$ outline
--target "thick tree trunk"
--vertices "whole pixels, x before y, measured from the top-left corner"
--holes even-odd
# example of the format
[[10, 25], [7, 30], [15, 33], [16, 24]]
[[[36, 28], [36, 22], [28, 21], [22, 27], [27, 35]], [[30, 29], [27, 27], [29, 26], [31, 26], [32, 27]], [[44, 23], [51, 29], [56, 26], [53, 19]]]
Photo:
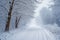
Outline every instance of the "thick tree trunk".
[[9, 31], [9, 27], [11, 18], [12, 11], [14, 2], [14, 0], [12, 0], [12, 1], [8, 14], [8, 16], [6, 24], [5, 31]]

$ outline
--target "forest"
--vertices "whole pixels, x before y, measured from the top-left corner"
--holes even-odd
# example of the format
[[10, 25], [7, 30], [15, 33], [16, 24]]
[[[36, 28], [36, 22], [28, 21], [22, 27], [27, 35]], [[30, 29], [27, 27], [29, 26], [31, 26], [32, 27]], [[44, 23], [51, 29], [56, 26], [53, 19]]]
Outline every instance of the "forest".
[[0, 0], [0, 40], [60, 40], [60, 0]]

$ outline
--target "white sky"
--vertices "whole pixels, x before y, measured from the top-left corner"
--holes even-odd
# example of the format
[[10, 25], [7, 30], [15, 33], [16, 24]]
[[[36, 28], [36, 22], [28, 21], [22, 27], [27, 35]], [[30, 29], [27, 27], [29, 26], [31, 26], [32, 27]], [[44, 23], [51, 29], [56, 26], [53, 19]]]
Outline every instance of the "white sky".
[[[33, 11], [35, 11], [34, 17], [36, 17], [40, 15], [40, 10], [44, 7], [49, 8], [50, 5], [54, 5], [54, 3], [50, 1], [53, 1], [51, 0], [42, 0], [44, 1], [41, 0], [40, 4], [36, 4], [37, 8]], [[40, 0], [38, 0], [39, 2]], [[50, 9], [51, 11], [51, 8]]]

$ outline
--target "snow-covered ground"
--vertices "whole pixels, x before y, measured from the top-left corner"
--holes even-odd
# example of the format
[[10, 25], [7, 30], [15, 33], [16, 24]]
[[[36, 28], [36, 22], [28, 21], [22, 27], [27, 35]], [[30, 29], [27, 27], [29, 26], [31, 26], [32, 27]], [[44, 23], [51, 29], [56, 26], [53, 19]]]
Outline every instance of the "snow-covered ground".
[[[28, 28], [18, 29], [12, 30], [8, 32], [2, 33], [0, 33], [0, 39], [3, 40], [60, 40], [60, 34], [57, 34], [60, 32], [57, 32], [57, 30], [54, 30], [54, 32], [52, 32], [42, 27], [43, 28], [39, 27], [41, 28], [36, 27], [38, 28]], [[52, 29], [52, 31], [53, 31], [53, 30]], [[60, 30], [58, 30], [58, 31], [59, 31]]]

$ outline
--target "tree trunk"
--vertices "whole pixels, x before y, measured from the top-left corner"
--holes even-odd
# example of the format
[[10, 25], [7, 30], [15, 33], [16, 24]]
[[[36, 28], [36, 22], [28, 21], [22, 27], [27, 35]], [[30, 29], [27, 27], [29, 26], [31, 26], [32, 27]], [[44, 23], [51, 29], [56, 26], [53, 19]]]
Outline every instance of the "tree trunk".
[[18, 25], [21, 18], [21, 15], [18, 19], [18, 17], [16, 17], [15, 26], [15, 28], [18, 28]]
[[17, 27], [17, 18], [16, 16], [15, 27], [16, 29]]
[[9, 31], [10, 22], [11, 18], [12, 11], [14, 2], [14, 0], [12, 0], [12, 1], [8, 14], [8, 16], [6, 24], [5, 31]]

